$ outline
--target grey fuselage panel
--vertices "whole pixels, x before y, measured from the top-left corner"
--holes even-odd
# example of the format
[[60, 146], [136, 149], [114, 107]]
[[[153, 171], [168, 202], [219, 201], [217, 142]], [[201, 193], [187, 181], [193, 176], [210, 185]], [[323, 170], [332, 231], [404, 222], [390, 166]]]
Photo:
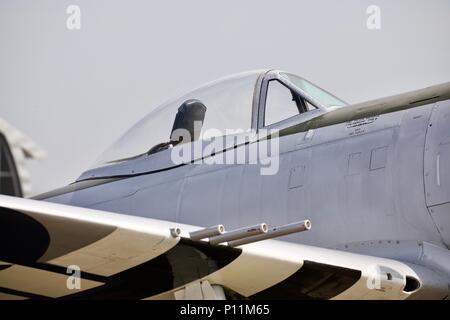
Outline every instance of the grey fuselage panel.
[[[450, 100], [443, 100], [422, 105], [365, 115], [358, 117], [354, 116], [299, 130], [285, 130], [279, 139], [279, 172], [274, 175], [261, 175], [259, 164], [211, 165], [190, 163], [165, 170], [121, 177], [104, 178], [77, 188], [82, 181], [58, 192], [40, 197], [49, 201], [207, 227], [222, 223], [228, 230], [262, 222], [275, 226], [310, 218], [314, 227], [309, 232], [287, 236], [282, 240], [333, 248], [352, 243], [385, 240], [393, 241], [414, 240], [426, 241], [442, 247], [450, 246]], [[250, 148], [248, 144], [238, 148]]]

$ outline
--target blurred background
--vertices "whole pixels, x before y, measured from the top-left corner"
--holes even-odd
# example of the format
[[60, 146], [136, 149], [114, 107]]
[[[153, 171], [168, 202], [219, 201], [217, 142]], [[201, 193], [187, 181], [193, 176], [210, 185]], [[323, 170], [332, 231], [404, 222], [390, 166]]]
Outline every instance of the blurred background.
[[[261, 68], [277, 68], [299, 74], [350, 103], [354, 103], [450, 81], [450, 0], [350, 0], [336, 1], [330, 0], [228, 1], [194, 0], [185, 1], [75, 0], [0, 0], [0, 117], [19, 130], [41, 148], [47, 155], [46, 159], [27, 162], [33, 188], [30, 194], [36, 194], [71, 183], [97, 159], [99, 155], [133, 124], [165, 100], [211, 80], [232, 73]], [[70, 15], [65, 11], [69, 5], [78, 5], [81, 11], [81, 29], [69, 30], [65, 24]], [[380, 7], [381, 30], [369, 30], [366, 25], [369, 15], [365, 11], [370, 4]]]

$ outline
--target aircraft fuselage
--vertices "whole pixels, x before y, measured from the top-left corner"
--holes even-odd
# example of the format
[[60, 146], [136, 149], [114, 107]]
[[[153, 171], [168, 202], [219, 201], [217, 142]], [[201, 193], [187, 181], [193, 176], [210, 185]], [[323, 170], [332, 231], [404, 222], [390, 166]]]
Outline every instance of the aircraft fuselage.
[[[305, 130], [285, 130], [279, 140], [279, 172], [274, 175], [261, 175], [259, 164], [213, 165], [188, 164], [142, 174], [80, 181], [64, 193], [43, 196], [49, 201], [207, 227], [221, 223], [229, 230], [261, 222], [274, 226], [310, 218], [313, 226], [311, 231], [282, 238], [287, 241], [334, 248], [344, 248], [356, 244], [404, 241], [425, 241], [444, 248], [450, 246], [450, 99], [395, 111], [357, 118], [341, 119], [335, 123]], [[85, 183], [80, 189], [75, 186]], [[249, 148], [248, 144], [239, 148]]]

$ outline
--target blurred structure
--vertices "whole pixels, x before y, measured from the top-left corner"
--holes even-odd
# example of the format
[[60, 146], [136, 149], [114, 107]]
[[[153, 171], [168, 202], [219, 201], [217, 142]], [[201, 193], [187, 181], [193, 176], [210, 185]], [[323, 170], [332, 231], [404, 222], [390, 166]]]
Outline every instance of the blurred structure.
[[26, 159], [44, 159], [46, 156], [45, 152], [28, 137], [3, 119], [0, 117], [0, 194], [3, 194], [22, 197], [26, 197], [30, 195], [31, 191], [31, 181], [30, 176], [26, 168]]

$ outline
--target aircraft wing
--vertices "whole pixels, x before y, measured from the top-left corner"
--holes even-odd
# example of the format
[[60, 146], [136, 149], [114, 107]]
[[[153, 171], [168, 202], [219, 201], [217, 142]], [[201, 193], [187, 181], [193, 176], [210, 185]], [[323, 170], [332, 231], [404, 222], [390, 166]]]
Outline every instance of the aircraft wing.
[[[217, 285], [223, 287], [227, 297], [258, 299], [404, 299], [421, 289], [421, 273], [414, 266], [398, 261], [273, 240], [266, 240], [237, 247], [222, 245], [211, 245], [206, 241], [193, 241], [188, 234], [202, 228], [170, 222], [14, 197], [0, 196], [0, 299], [117, 299], [218, 298], [213, 288]], [[181, 234], [174, 233], [174, 228], [180, 228]], [[78, 269], [80, 278], [76, 277]]]

